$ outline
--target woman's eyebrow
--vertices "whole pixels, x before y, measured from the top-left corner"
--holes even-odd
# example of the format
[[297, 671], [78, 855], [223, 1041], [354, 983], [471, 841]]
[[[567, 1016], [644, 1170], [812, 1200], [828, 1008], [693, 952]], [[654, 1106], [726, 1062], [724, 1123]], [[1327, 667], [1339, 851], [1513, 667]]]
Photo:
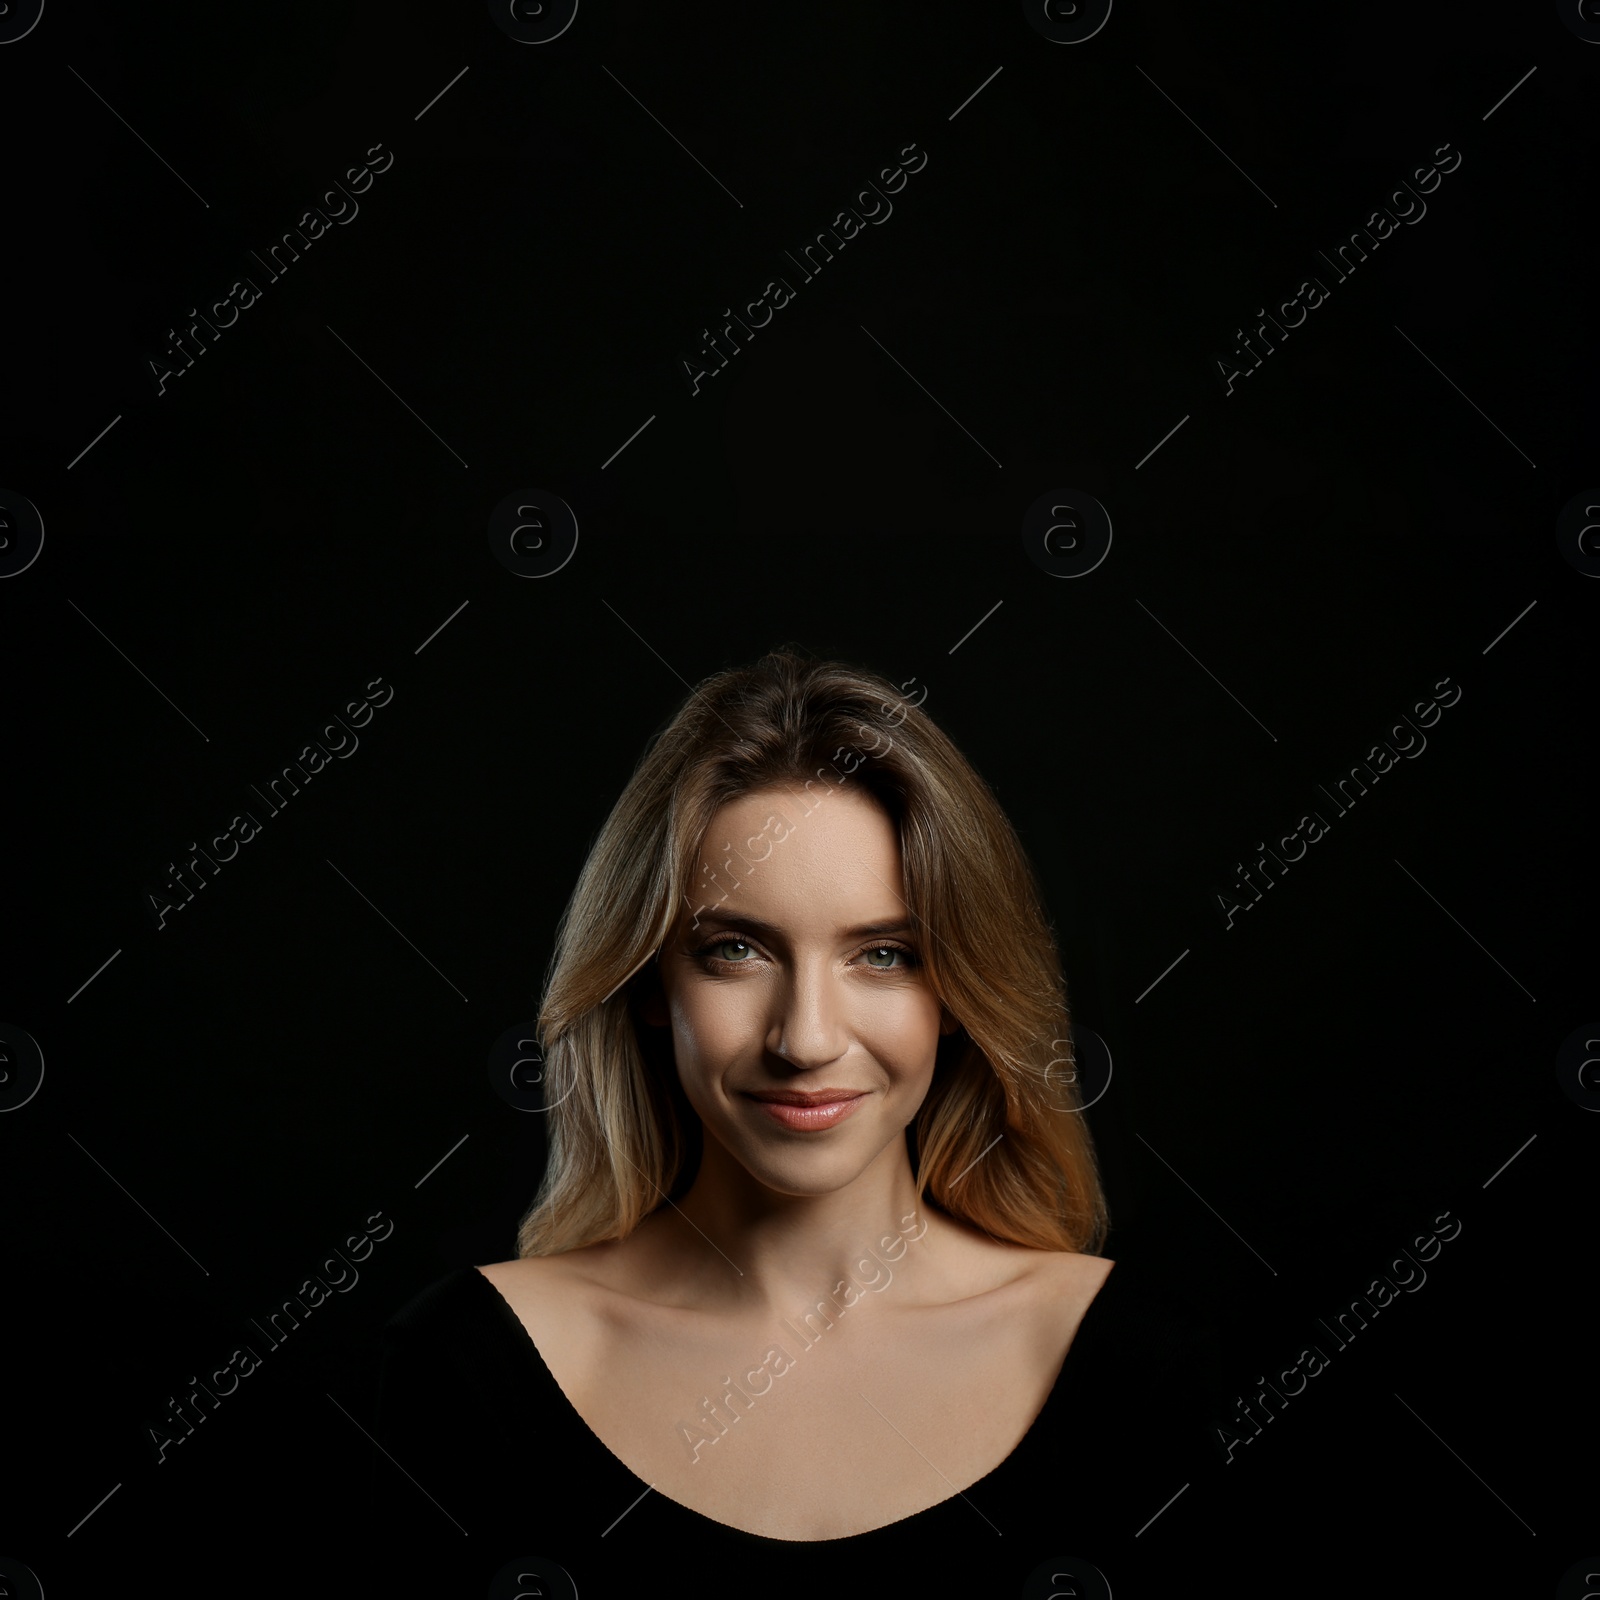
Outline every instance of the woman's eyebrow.
[[[705, 915], [699, 920], [739, 925], [768, 938], [782, 938], [783, 930], [766, 921], [725, 906], [721, 906]], [[838, 938], [857, 938], [911, 934], [913, 925], [902, 917], [875, 921], [835, 930]]]

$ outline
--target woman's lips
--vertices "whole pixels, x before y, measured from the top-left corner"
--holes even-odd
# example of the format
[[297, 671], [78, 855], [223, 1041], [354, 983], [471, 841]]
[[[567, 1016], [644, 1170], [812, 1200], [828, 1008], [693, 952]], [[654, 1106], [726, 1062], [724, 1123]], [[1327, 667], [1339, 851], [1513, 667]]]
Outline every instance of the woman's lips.
[[820, 1130], [834, 1126], [852, 1114], [867, 1094], [863, 1092], [808, 1105], [796, 1104], [750, 1096], [761, 1110], [783, 1126], [800, 1131]]

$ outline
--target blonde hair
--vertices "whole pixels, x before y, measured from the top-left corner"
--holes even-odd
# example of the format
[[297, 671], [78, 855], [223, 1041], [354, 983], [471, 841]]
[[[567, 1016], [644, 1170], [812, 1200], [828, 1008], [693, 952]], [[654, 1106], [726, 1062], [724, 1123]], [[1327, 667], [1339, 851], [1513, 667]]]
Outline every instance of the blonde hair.
[[1093, 1250], [1103, 1241], [1108, 1221], [1092, 1144], [1071, 1076], [1052, 1076], [1051, 1068], [1071, 1059], [1064, 979], [1033, 871], [1011, 824], [984, 781], [932, 720], [878, 675], [835, 661], [814, 661], [786, 645], [750, 666], [717, 673], [698, 686], [649, 747], [594, 842], [559, 925], [537, 1027], [546, 1066], [548, 1153], [542, 1184], [517, 1233], [520, 1257], [549, 1255], [628, 1235], [659, 1204], [684, 1192], [698, 1162], [702, 1129], [678, 1082], [668, 1033], [642, 1024], [637, 1008], [652, 975], [643, 973], [674, 925], [679, 907], [704, 908], [691, 887], [709, 823], [723, 804], [752, 792], [786, 788], [818, 801], [851, 785], [880, 803], [897, 828], [905, 898], [928, 982], [962, 1030], [940, 1040], [933, 1081], [910, 1130], [920, 1196], [999, 1240], [1047, 1250]]

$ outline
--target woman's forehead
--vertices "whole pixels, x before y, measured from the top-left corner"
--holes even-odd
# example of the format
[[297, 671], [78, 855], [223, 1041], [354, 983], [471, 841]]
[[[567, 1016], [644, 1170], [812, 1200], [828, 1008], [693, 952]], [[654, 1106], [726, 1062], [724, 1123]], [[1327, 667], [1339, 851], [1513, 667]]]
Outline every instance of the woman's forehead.
[[859, 854], [870, 851], [881, 858], [898, 857], [898, 835], [891, 818], [864, 789], [837, 786], [829, 790], [806, 793], [766, 790], [741, 796], [724, 804], [713, 816], [701, 841], [699, 853], [702, 862], [719, 867], [727, 861], [729, 850], [740, 852], [749, 862], [782, 854], [820, 860], [843, 851]]
[[891, 819], [865, 791], [838, 788], [806, 809], [789, 797], [771, 793], [741, 797], [716, 812], [692, 868], [689, 913], [702, 904], [725, 915], [732, 906], [775, 923], [811, 922], [837, 915], [840, 925], [883, 922], [905, 913], [898, 835]]

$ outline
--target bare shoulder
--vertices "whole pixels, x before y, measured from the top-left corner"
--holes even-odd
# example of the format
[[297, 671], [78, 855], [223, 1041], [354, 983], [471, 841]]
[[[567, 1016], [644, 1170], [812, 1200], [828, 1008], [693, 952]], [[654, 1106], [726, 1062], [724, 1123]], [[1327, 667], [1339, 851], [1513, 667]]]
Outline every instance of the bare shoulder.
[[554, 1276], [559, 1269], [562, 1257], [526, 1257], [476, 1266], [478, 1271], [503, 1293], [525, 1286], [531, 1287]]
[[1103, 1287], [1116, 1263], [1107, 1258], [1069, 1251], [1035, 1251], [1032, 1276], [1037, 1291], [1043, 1298], [1059, 1303], [1066, 1302], [1085, 1310]]
[[627, 1278], [616, 1242], [604, 1242], [548, 1256], [532, 1256], [480, 1266], [476, 1269], [521, 1313], [525, 1306], [545, 1305], [567, 1312], [583, 1309], [593, 1310], [607, 1298], [625, 1291]]
[[944, 1217], [941, 1249], [975, 1292], [1013, 1303], [1058, 1304], [1064, 1301], [1086, 1308], [1103, 1285], [1114, 1264], [1108, 1259], [1079, 1252], [1041, 1249], [994, 1238], [964, 1222]]
[[1101, 1290], [1115, 1263], [1108, 1259], [1073, 1251], [1058, 1251], [1011, 1245], [1000, 1245], [992, 1261], [1000, 1276], [996, 1291], [1003, 1300], [1050, 1308], [1060, 1308], [1080, 1316]]
[[586, 1249], [558, 1255], [522, 1258], [477, 1266], [477, 1270], [498, 1292], [522, 1324], [547, 1367], [564, 1375], [564, 1388], [586, 1382], [594, 1362], [601, 1358], [612, 1318], [607, 1316], [607, 1295]]
[[608, 1287], [608, 1246], [599, 1245], [548, 1256], [531, 1256], [477, 1266], [477, 1270], [514, 1306], [520, 1301], [550, 1298], [569, 1301], [585, 1290]]
[[1044, 1371], [1055, 1373], [1075, 1341], [1081, 1325], [1115, 1265], [1110, 1260], [1077, 1252], [1025, 1249], [1020, 1271], [995, 1298], [995, 1309], [1031, 1350]]

